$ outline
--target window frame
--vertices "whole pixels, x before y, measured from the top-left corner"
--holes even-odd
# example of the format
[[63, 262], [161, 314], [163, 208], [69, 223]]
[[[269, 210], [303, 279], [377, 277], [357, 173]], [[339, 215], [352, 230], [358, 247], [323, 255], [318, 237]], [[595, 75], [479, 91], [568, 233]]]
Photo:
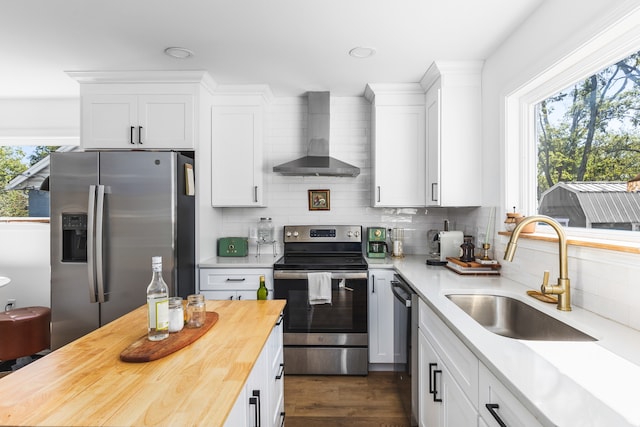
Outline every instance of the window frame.
[[[636, 9], [610, 22], [605, 28], [577, 48], [531, 79], [505, 96], [503, 105], [504, 129], [503, 149], [504, 153], [503, 209], [509, 212], [515, 205], [523, 214], [532, 214], [537, 212], [537, 142], [535, 128], [535, 105], [571, 85], [640, 50], [640, 28], [637, 24], [640, 20], [640, 6]], [[608, 241], [617, 241], [636, 242], [640, 241], [640, 233], [632, 231], [608, 230], [567, 227], [566, 232], [570, 236]], [[550, 227], [543, 226], [538, 228], [542, 233], [551, 232]]]

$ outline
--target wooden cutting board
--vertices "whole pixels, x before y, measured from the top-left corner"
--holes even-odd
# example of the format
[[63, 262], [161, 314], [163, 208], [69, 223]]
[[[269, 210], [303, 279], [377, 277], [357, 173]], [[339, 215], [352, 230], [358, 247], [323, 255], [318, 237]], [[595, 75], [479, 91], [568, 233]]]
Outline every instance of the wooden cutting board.
[[176, 333], [170, 333], [167, 339], [160, 341], [152, 341], [148, 340], [147, 335], [142, 336], [120, 353], [120, 359], [125, 362], [139, 363], [143, 362], [147, 362], [159, 359], [175, 352], [183, 348], [192, 343], [205, 334], [217, 321], [219, 317], [217, 312], [206, 312], [206, 317], [205, 324], [199, 328], [184, 328], [180, 331]]

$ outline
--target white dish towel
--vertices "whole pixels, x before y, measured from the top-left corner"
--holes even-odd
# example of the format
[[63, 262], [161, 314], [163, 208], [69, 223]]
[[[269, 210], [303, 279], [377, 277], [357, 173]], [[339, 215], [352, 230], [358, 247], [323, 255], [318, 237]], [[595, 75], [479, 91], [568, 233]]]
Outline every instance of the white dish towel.
[[307, 273], [308, 285], [308, 297], [310, 305], [327, 304], [331, 304], [332, 300], [331, 281], [331, 272], [315, 272], [311, 273]]

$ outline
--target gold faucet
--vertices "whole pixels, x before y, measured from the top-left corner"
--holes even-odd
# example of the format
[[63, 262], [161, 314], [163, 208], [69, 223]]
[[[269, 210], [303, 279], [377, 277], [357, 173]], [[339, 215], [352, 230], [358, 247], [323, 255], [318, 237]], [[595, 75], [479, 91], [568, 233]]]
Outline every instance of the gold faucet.
[[548, 286], [549, 271], [545, 271], [543, 277], [543, 282], [541, 286], [541, 292], [544, 294], [554, 294], [558, 296], [557, 309], [564, 311], [571, 311], [570, 296], [570, 280], [568, 276], [567, 247], [567, 242], [566, 235], [562, 227], [557, 221], [550, 217], [542, 215], [533, 215], [525, 218], [517, 225], [513, 231], [505, 251], [504, 259], [512, 262], [517, 245], [516, 243], [523, 228], [529, 224], [536, 222], [543, 222], [551, 226], [556, 232], [558, 236], [559, 252], [559, 277], [557, 281], [557, 285]]

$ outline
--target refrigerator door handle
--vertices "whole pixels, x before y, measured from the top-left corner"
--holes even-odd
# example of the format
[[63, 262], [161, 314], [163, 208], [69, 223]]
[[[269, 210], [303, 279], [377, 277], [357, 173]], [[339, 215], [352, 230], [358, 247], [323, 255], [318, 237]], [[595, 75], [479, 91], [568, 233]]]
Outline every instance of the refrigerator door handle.
[[87, 224], [87, 257], [88, 279], [90, 303], [97, 303], [96, 290], [96, 279], [94, 242], [95, 228], [95, 209], [96, 185], [90, 185], [89, 188]]
[[106, 302], [105, 297], [103, 252], [104, 216], [104, 209], [105, 187], [104, 185], [98, 185], [97, 188], [96, 215], [96, 219], [95, 238], [96, 242], [95, 247], [95, 258], [96, 268], [97, 286], [98, 302], [102, 303]]

